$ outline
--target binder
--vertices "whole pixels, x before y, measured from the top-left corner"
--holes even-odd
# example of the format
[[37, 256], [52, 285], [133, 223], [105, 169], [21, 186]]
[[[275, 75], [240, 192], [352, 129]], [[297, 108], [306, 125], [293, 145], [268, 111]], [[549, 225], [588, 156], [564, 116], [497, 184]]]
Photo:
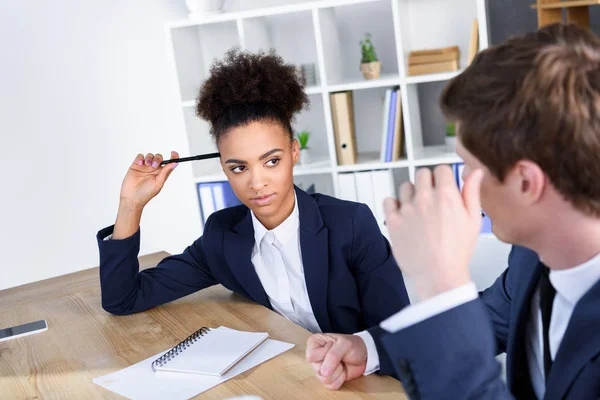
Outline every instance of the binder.
[[[462, 175], [464, 168], [464, 163], [459, 163], [452, 164], [452, 167], [455, 180], [460, 191], [462, 192], [464, 184], [463, 180]], [[482, 226], [481, 224], [480, 234], [487, 234], [492, 233], [492, 220], [482, 211]]]
[[382, 233], [388, 238], [388, 231], [385, 223], [384, 200], [389, 197], [395, 197], [394, 181], [392, 170], [376, 170], [372, 172], [372, 180], [374, 204], [375, 210], [374, 214]]
[[369, 207], [373, 214], [375, 214], [375, 202], [373, 186], [372, 177], [371, 171], [364, 171], [360, 172], [355, 172], [355, 180], [357, 191], [357, 201], [365, 204]]
[[210, 215], [216, 211], [216, 206], [213, 195], [212, 188], [211, 184], [198, 184], [198, 190], [201, 206], [201, 211], [203, 222], [205, 223]]
[[357, 189], [355, 183], [355, 178], [353, 173], [343, 173], [338, 175], [339, 194], [339, 198], [343, 200], [354, 201], [355, 203], [358, 199], [357, 194]]
[[205, 224], [210, 215], [215, 212], [223, 209], [242, 204], [237, 197], [228, 181], [221, 181], [223, 182], [197, 183], [199, 197], [200, 198], [202, 219]]
[[332, 119], [336, 145], [336, 152], [339, 165], [346, 165], [355, 164], [357, 160], [356, 137], [355, 130], [352, 92], [350, 91], [330, 94], [330, 99], [332, 111]]

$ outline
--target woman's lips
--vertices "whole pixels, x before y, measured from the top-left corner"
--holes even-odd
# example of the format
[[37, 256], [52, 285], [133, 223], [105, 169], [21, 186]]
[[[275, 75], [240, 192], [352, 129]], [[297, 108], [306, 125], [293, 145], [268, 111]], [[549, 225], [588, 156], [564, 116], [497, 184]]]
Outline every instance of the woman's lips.
[[269, 195], [257, 197], [251, 199], [252, 202], [259, 206], [265, 206], [270, 204], [275, 196], [275, 194], [271, 194]]

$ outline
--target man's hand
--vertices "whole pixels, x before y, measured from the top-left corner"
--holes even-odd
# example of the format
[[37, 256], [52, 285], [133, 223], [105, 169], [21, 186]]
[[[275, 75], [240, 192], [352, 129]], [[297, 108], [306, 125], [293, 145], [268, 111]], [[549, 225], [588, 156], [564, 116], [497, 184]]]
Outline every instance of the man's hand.
[[367, 348], [362, 338], [356, 335], [334, 334], [314, 334], [308, 339], [306, 353], [307, 360], [311, 362], [318, 378], [328, 389], [335, 390], [339, 389], [344, 382], [354, 379], [363, 375], [365, 371], [367, 363]]
[[462, 195], [459, 190], [449, 166], [437, 166], [433, 174], [427, 167], [417, 170], [415, 186], [406, 181], [400, 188], [400, 201], [389, 197], [384, 203], [386, 222], [389, 231], [394, 255], [403, 273], [414, 281], [418, 296], [421, 301], [470, 282], [468, 264], [472, 256], [481, 225], [480, 187], [484, 171], [475, 170], [466, 177]]

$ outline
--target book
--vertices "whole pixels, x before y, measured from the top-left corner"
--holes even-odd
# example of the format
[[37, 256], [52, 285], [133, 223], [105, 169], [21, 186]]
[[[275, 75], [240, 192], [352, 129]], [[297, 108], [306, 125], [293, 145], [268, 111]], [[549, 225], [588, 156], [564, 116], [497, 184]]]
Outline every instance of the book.
[[382, 125], [382, 131], [381, 135], [382, 135], [380, 155], [380, 162], [385, 162], [386, 160], [387, 135], [388, 129], [388, 122], [390, 111], [390, 103], [391, 99], [392, 89], [387, 89], [386, 92], [383, 106]]
[[396, 104], [396, 112], [394, 128], [393, 147], [392, 161], [396, 161], [400, 159], [403, 153], [403, 145], [402, 112], [402, 106], [400, 89], [396, 92], [398, 92]]
[[152, 366], [153, 371], [164, 371], [186, 373], [193, 373], [217, 376], [221, 376], [264, 341], [268, 338], [268, 333], [260, 332], [244, 332], [221, 327], [214, 329], [202, 327], [162, 356], [153, 361]]
[[[172, 400], [192, 398], [253, 368], [293, 348], [294, 344], [274, 340], [269, 338], [243, 358], [222, 376], [215, 376], [199, 374], [164, 372], [153, 372], [151, 365], [158, 357], [162, 356], [168, 352], [162, 352], [123, 369], [93, 379], [93, 383], [113, 392], [130, 399], [161, 400], [167, 398]], [[228, 330], [227, 326], [219, 329]]]
[[451, 72], [458, 70], [458, 59], [453, 61], [435, 62], [436, 63], [421, 64], [409, 65], [409, 75], [413, 76], [414, 75], [430, 74], [434, 73]]
[[418, 56], [433, 55], [449, 53], [459, 53], [459, 50], [460, 51], [458, 46], [451, 46], [443, 48], [428, 49], [418, 50], [414, 50], [409, 53], [410, 56]]
[[409, 53], [408, 72], [408, 76], [416, 75], [447, 72], [457, 71], [459, 67], [460, 50], [458, 46], [452, 46], [450, 47], [435, 49], [429, 49], [412, 51]]
[[385, 163], [392, 161], [393, 149], [394, 130], [396, 113], [396, 107], [398, 91], [393, 90], [391, 94], [390, 106], [389, 117], [387, 123], [386, 149]]
[[441, 52], [443, 53], [436, 54], [412, 55], [409, 56], [409, 65], [414, 65], [432, 63], [448, 61], [452, 61], [457, 59], [457, 53], [449, 52]]

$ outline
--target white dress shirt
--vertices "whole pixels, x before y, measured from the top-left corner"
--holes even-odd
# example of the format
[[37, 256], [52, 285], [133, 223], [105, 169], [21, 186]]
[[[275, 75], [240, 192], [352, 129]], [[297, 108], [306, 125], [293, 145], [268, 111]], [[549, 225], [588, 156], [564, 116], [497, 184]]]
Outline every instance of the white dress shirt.
[[[255, 214], [251, 212], [255, 238], [255, 243], [251, 258], [252, 263], [272, 306], [273, 310], [295, 323], [314, 333], [322, 332], [313, 313], [307, 289], [302, 259], [299, 230], [299, 216], [297, 198], [291, 215], [279, 225], [270, 231], [256, 218]], [[355, 334], [364, 340], [368, 353], [366, 375], [371, 373], [378, 369], [378, 357], [375, 344], [371, 336], [366, 330]]]
[[[556, 355], [576, 304], [593, 285], [600, 280], [600, 253], [584, 263], [572, 268], [564, 270], [551, 270], [549, 276], [550, 281], [556, 290], [550, 322], [549, 333], [550, 352], [553, 361]], [[409, 306], [385, 320], [379, 325], [388, 332], [396, 332], [455, 307], [478, 298], [478, 291], [472, 282], [416, 304]], [[539, 304], [539, 292], [537, 288], [531, 300], [531, 309], [526, 336], [526, 348], [532, 385], [538, 399], [542, 399], [545, 392], [545, 379], [543, 353], [543, 335], [541, 312]]]

